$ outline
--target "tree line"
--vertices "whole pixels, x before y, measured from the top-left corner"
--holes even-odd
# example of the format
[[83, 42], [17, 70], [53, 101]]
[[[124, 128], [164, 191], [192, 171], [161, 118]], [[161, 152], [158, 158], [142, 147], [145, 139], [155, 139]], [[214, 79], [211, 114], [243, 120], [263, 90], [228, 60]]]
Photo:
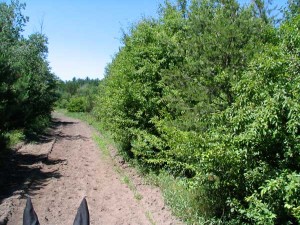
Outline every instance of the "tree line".
[[50, 69], [47, 59], [48, 48], [47, 47], [47, 37], [43, 34], [38, 32], [25, 37], [22, 34], [28, 18], [23, 15], [21, 11], [25, 9], [25, 4], [19, 3], [19, 1], [13, 1], [9, 4], [2, 2], [0, 4], [0, 148], [4, 149], [9, 141], [9, 134], [15, 130], [19, 130], [26, 135], [42, 131], [49, 123], [51, 111], [54, 103], [58, 97], [56, 89], [57, 79]]
[[59, 81], [58, 88], [58, 93], [60, 97], [56, 103], [56, 107], [60, 108], [64, 108], [71, 112], [91, 112], [94, 107], [96, 94], [98, 90], [99, 79], [90, 79], [88, 76], [84, 79], [78, 79], [74, 77], [72, 80], [66, 81]]

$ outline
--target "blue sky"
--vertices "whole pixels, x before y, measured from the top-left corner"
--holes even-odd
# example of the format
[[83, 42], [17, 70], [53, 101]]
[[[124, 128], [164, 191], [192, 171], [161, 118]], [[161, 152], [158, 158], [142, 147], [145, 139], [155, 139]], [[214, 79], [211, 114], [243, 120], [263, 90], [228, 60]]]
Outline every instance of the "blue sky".
[[[110, 62], [113, 55], [117, 52], [120, 45], [121, 29], [127, 29], [133, 23], [144, 16], [156, 16], [159, 5], [165, 0], [67, 0], [19, 0], [26, 3], [26, 9], [23, 13], [30, 18], [28, 25], [27, 23], [25, 34], [42, 31], [49, 38], [49, 50], [48, 59], [53, 72], [63, 80], [69, 80], [74, 77], [81, 78], [88, 77], [102, 79], [106, 64]], [[273, 0], [275, 4], [281, 5], [285, 4], [287, 0]], [[248, 3], [252, 0], [240, 0], [241, 3]]]

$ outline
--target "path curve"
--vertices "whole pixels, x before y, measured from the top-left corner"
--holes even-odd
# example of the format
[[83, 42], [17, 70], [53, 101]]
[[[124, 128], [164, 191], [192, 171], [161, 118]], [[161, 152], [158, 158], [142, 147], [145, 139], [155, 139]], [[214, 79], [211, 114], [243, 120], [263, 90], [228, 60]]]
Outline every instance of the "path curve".
[[[34, 144], [26, 144], [19, 149], [17, 154], [12, 158], [12, 162], [19, 162], [15, 170], [16, 184], [11, 181], [11, 188], [7, 190], [7, 194], [1, 197], [0, 210], [6, 208], [6, 225], [13, 225], [22, 224], [22, 216], [27, 195], [31, 196], [33, 204], [41, 225], [72, 225], [79, 205], [83, 197], [87, 199], [92, 225], [109, 224], [121, 225], [126, 224], [182, 224], [179, 220], [175, 219], [164, 204], [161, 194], [158, 188], [147, 185], [132, 169], [126, 170], [127, 166], [122, 166], [103, 154], [92, 138], [96, 131], [83, 122], [70, 118], [58, 113], [53, 113], [53, 125], [49, 136]], [[124, 177], [129, 178], [134, 189], [124, 181]], [[26, 178], [17, 177], [26, 172]], [[9, 175], [9, 180], [13, 179], [14, 175]]]

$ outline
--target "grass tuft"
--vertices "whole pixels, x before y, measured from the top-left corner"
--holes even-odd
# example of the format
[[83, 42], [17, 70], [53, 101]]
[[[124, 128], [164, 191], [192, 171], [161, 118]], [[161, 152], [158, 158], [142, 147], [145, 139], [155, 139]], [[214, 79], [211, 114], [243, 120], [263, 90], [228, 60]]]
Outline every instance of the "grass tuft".
[[158, 186], [161, 190], [163, 194], [166, 204], [171, 208], [172, 212], [175, 216], [179, 218], [187, 224], [192, 224], [190, 225], [199, 224], [205, 224], [218, 225], [223, 223], [219, 220], [215, 220], [211, 218], [207, 219], [203, 216], [202, 212], [206, 205], [201, 205], [201, 201], [199, 201], [199, 190], [190, 187], [190, 181], [186, 178], [176, 178], [164, 171], [162, 171], [158, 174], [150, 173], [146, 174], [146, 181], [151, 184]]
[[147, 211], [145, 214], [147, 218], [151, 224], [152, 225], [156, 225], [155, 221], [154, 220], [150, 211]]

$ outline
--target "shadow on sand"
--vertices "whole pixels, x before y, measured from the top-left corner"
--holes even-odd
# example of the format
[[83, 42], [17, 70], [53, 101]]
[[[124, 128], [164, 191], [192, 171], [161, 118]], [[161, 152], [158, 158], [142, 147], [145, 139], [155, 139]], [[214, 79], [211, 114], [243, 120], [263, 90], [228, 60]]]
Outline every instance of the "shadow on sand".
[[[35, 190], [38, 190], [42, 188], [46, 185], [48, 180], [55, 178], [60, 178], [61, 174], [57, 171], [48, 171], [46, 172], [42, 170], [42, 165], [54, 165], [59, 164], [64, 162], [66, 160], [54, 159], [49, 159], [47, 155], [40, 155], [24, 153], [13, 150], [8, 150], [0, 153], [0, 205], [3, 200], [17, 193], [21, 194], [21, 196], [27, 194], [34, 195]], [[75, 140], [79, 138], [86, 138], [81, 136], [69, 136], [58, 134], [55, 132], [59, 127], [63, 126], [67, 126], [77, 123], [75, 122], [70, 122], [60, 121], [54, 118], [49, 129], [43, 134], [37, 135], [32, 139], [27, 140], [26, 142], [33, 142], [37, 144], [41, 144], [50, 142], [54, 140], [54, 138], [59, 139], [65, 138], [71, 140]]]

